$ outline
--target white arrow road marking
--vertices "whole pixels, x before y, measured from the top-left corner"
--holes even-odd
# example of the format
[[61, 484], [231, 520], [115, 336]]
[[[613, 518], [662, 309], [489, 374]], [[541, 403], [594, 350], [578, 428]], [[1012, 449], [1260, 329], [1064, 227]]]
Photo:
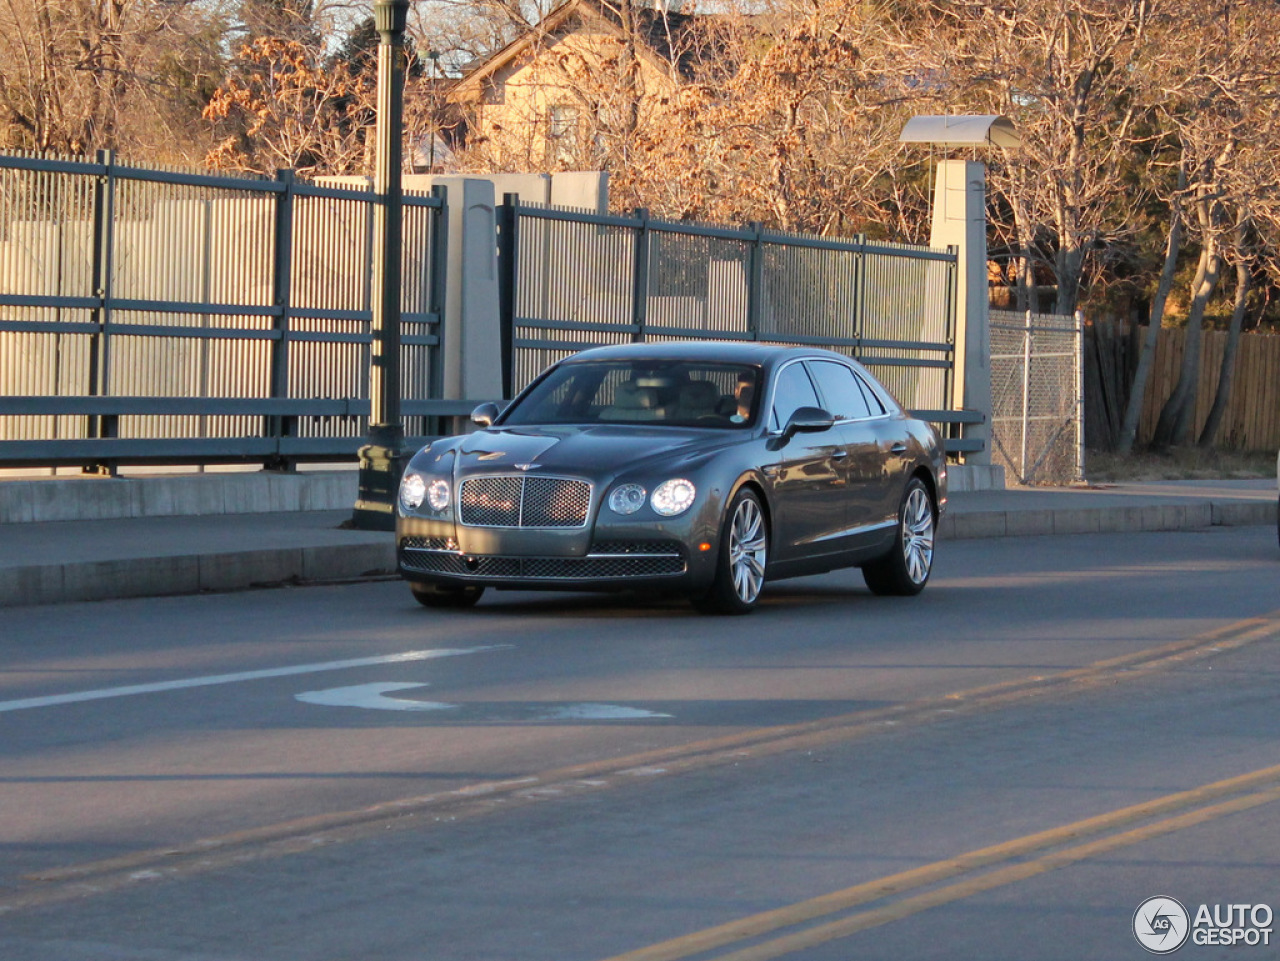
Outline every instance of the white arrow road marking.
[[0, 712], [5, 712], [110, 698], [114, 698], [263, 679], [381, 665], [427, 660], [507, 649], [511, 649], [513, 645], [489, 645], [463, 649], [440, 649], [404, 652], [399, 654], [325, 662], [237, 673], [197, 677], [157, 683], [126, 686], [6, 701], [0, 701]]
[[424, 683], [404, 682], [377, 682], [306, 692], [295, 695], [298, 701], [325, 706], [402, 711], [430, 711], [467, 709], [468, 715], [487, 710], [487, 720], [492, 721], [504, 718], [514, 721], [598, 720], [631, 720], [649, 718], [669, 718], [673, 715], [622, 706], [594, 703], [584, 703], [560, 705], [530, 704], [456, 704], [388, 697], [387, 692], [430, 686]]
[[296, 699], [303, 702], [328, 706], [350, 707], [387, 710], [412, 711], [445, 710], [456, 708], [455, 704], [387, 697], [385, 692], [429, 686], [422, 683], [374, 683], [307, 692], [295, 695]]
[[568, 719], [581, 720], [615, 720], [649, 718], [670, 718], [674, 715], [615, 705], [586, 703], [565, 705], [551, 710], [544, 715], [545, 719], [554, 720]]

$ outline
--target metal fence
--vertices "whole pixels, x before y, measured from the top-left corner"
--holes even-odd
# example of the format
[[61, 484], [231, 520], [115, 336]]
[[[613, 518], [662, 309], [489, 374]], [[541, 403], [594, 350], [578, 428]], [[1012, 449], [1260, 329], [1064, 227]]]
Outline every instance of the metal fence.
[[830, 348], [861, 360], [910, 408], [942, 411], [949, 407], [954, 359], [956, 251], [778, 233], [758, 227], [732, 228], [651, 220], [642, 210], [629, 217], [521, 204], [509, 195], [499, 212], [504, 321], [510, 346], [504, 359], [505, 384], [517, 391], [548, 364], [584, 347], [637, 341], [698, 339], [752, 340]]
[[1084, 466], [1083, 381], [1083, 325], [1081, 317], [991, 311], [992, 459], [1022, 484], [1063, 484], [1083, 479]]
[[[255, 461], [267, 462], [354, 455], [368, 421], [374, 195], [369, 191], [301, 183], [287, 170], [272, 179], [135, 168], [102, 151], [95, 160], [0, 155], [0, 464]], [[402, 375], [410, 436], [431, 434], [429, 398], [437, 397], [442, 268], [441, 196], [404, 195]]]
[[[102, 152], [94, 159], [0, 155], [0, 465], [18, 465], [253, 462], [284, 466], [303, 459], [352, 458], [367, 433], [372, 314], [373, 208], [379, 200], [369, 190], [302, 183], [286, 170], [273, 179], [137, 168]], [[520, 205], [512, 196], [498, 209], [499, 284], [504, 336], [500, 348], [507, 397], [551, 362], [586, 346], [627, 341], [717, 338], [822, 346], [856, 357], [873, 370], [907, 407], [946, 416], [952, 394], [957, 256], [954, 251], [731, 228]], [[404, 194], [401, 382], [408, 444], [438, 433], [439, 418], [463, 414], [464, 402], [439, 400], [447, 202], [442, 195]]]

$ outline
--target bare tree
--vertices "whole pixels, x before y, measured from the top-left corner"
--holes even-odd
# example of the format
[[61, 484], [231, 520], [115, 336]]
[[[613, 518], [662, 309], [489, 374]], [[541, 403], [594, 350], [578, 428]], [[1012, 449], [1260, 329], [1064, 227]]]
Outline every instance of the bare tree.
[[1180, 164], [1175, 189], [1169, 201], [1169, 215], [1163, 263], [1151, 305], [1147, 329], [1143, 339], [1117, 443], [1117, 452], [1127, 455], [1131, 453], [1135, 445], [1144, 403], [1146, 388], [1153, 365], [1167, 302], [1173, 287], [1178, 260], [1182, 248], [1185, 231], [1181, 197], [1187, 186], [1186, 166]]
[[211, 166], [264, 173], [286, 168], [312, 173], [341, 174], [366, 171], [366, 147], [374, 119], [372, 82], [366, 73], [352, 72], [345, 63], [323, 64], [321, 51], [295, 40], [261, 37], [241, 50], [234, 71], [214, 94], [204, 112], [205, 118], [223, 126], [228, 131], [205, 160]]
[[[1141, 185], [1125, 182], [1140, 120], [1129, 93], [1136, 76], [1129, 66], [1144, 47], [1151, 0], [1029, 0], [1013, 5], [993, 5], [983, 0], [960, 0], [933, 5], [941, 73], [937, 94], [947, 107], [962, 113], [996, 113], [1011, 116], [1021, 133], [1022, 148], [992, 160], [988, 183], [1005, 198], [1013, 221], [1010, 232], [1022, 305], [1033, 308], [1034, 267], [1039, 263], [1051, 269], [1056, 283], [1055, 313], [1074, 314], [1093, 252], [1128, 229], [1128, 214], [1141, 199]], [[1041, 246], [1042, 227], [1051, 231], [1052, 245]]]
[[1236, 225], [1235, 246], [1232, 258], [1235, 262], [1236, 290], [1232, 313], [1228, 329], [1228, 336], [1213, 403], [1198, 441], [1198, 446], [1208, 449], [1213, 447], [1226, 413], [1234, 376], [1234, 370], [1244, 318], [1248, 307], [1248, 297], [1251, 287], [1252, 276], [1247, 247], [1249, 224], [1242, 213]]
[[[1203, 322], [1207, 305], [1216, 292], [1224, 264], [1242, 225], [1251, 221], [1254, 206], [1277, 191], [1277, 182], [1267, 173], [1275, 167], [1257, 161], [1257, 145], [1275, 132], [1276, 75], [1272, 50], [1274, 5], [1221, 0], [1194, 30], [1170, 31], [1169, 42], [1181, 54], [1166, 78], [1162, 119], [1177, 135], [1187, 162], [1192, 223], [1201, 251], [1193, 286], [1183, 360], [1178, 381], [1161, 411], [1152, 441], [1156, 448], [1189, 443], [1195, 427], [1195, 402], [1198, 390]], [[1234, 363], [1234, 350], [1225, 363]], [[1223, 370], [1229, 384], [1231, 371]]]
[[199, 109], [198, 101], [210, 75], [217, 70], [219, 35], [216, 5], [187, 0], [0, 0], [0, 146], [86, 154], [100, 148], [157, 147], [167, 160], [183, 150], [190, 138], [185, 128]]

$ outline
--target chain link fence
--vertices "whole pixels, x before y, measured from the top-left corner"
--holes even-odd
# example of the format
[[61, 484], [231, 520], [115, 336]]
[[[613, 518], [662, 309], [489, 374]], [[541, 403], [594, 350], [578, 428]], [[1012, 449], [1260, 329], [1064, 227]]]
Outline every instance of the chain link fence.
[[1083, 322], [1081, 317], [990, 311], [992, 400], [992, 463], [1005, 466], [1006, 475], [1026, 485], [1066, 484], [1083, 480], [1084, 456], [1082, 365]]

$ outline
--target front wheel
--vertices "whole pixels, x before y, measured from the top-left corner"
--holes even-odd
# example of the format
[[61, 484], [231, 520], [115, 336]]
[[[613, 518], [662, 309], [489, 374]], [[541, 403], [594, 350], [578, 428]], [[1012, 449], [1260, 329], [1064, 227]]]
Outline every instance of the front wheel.
[[868, 587], [877, 595], [909, 596], [920, 593], [928, 581], [932, 567], [936, 526], [936, 513], [932, 499], [927, 487], [917, 476], [908, 482], [899, 511], [897, 527], [893, 546], [886, 555], [863, 566], [863, 576]]
[[699, 609], [708, 613], [739, 615], [749, 613], [756, 605], [764, 583], [767, 566], [769, 533], [761, 502], [753, 491], [744, 488], [735, 495], [726, 514], [726, 522], [720, 537], [720, 550], [715, 578], [709, 592], [695, 602]]
[[484, 592], [484, 586], [471, 586], [453, 587], [427, 583], [410, 583], [410, 588], [415, 599], [424, 606], [430, 608], [451, 608], [455, 609], [468, 608], [476, 604]]

